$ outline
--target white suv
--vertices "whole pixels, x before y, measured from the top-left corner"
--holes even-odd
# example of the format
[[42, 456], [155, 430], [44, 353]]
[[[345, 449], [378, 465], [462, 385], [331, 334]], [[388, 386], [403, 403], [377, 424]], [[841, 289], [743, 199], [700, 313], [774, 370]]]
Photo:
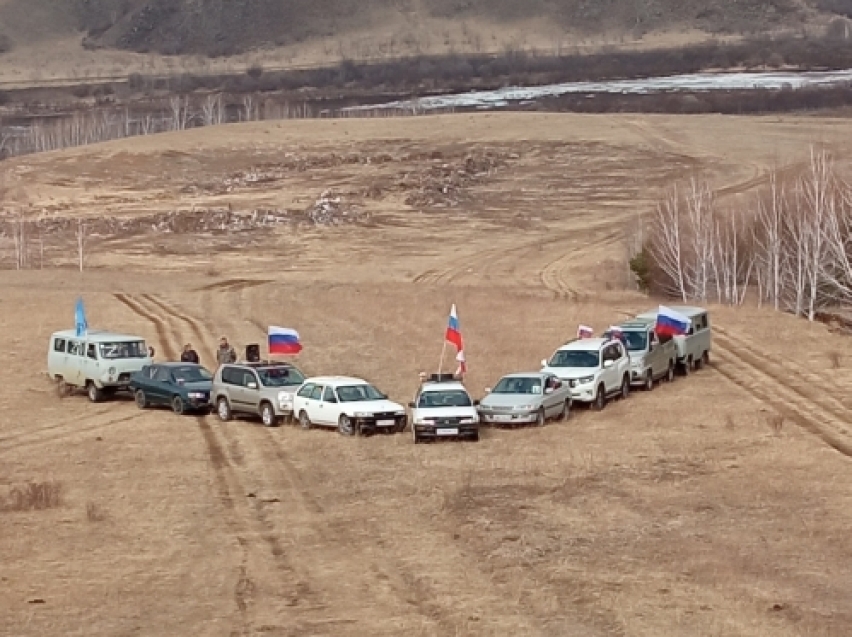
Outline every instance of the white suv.
[[404, 406], [388, 400], [386, 395], [363, 379], [340, 376], [306, 378], [293, 397], [293, 412], [303, 429], [309, 429], [316, 425], [326, 427], [336, 427], [341, 434], [349, 436], [377, 431], [394, 432], [402, 432], [407, 424]]
[[418, 444], [421, 440], [448, 437], [466, 438], [478, 442], [480, 418], [477, 409], [479, 401], [473, 400], [463, 384], [449, 375], [439, 375], [435, 374], [421, 384], [414, 401], [409, 404], [414, 442]]
[[630, 392], [630, 359], [621, 341], [602, 338], [590, 338], [573, 340], [559, 348], [549, 360], [542, 360], [542, 371], [554, 374], [570, 385], [573, 400], [592, 404], [598, 410], [603, 409], [608, 398], [619, 395], [625, 399]]

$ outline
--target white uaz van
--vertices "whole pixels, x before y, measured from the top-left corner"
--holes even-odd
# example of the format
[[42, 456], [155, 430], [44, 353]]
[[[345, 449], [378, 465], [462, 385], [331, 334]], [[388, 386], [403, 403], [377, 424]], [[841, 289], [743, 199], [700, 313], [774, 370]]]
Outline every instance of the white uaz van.
[[89, 330], [85, 335], [78, 337], [75, 330], [64, 330], [51, 335], [47, 359], [49, 376], [54, 380], [75, 387], [86, 388], [90, 401], [98, 402], [120, 390], [127, 390], [132, 373], [152, 364], [145, 341], [141, 337], [98, 330]]

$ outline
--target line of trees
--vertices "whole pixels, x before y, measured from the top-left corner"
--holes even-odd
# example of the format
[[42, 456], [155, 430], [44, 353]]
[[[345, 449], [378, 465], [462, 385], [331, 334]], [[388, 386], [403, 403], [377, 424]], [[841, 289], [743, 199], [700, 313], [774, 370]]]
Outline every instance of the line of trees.
[[751, 297], [759, 304], [814, 320], [820, 311], [852, 302], [852, 185], [843, 179], [831, 157], [825, 151], [812, 149], [807, 164], [797, 174], [779, 170], [771, 171], [748, 205], [736, 208], [722, 207], [709, 183], [697, 179], [670, 189], [642, 230], [640, 245], [629, 261], [640, 288], [689, 302], [716, 302], [739, 306]]

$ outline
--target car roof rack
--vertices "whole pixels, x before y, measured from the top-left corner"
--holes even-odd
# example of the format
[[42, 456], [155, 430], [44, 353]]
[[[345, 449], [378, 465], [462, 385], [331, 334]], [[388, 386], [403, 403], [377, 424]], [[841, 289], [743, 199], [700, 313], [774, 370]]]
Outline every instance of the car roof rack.
[[455, 374], [451, 373], [435, 373], [429, 375], [425, 380], [432, 383], [451, 382], [459, 382], [459, 378]]
[[260, 361], [242, 361], [237, 364], [241, 365], [255, 368], [260, 367], [279, 367], [294, 368], [293, 364], [288, 362], [282, 361], [258, 360]]

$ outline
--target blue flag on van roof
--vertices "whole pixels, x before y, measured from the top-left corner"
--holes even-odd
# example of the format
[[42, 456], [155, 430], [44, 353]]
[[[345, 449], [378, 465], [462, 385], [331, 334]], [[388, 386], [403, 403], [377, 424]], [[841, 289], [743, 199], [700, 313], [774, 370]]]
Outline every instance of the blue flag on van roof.
[[76, 302], [75, 313], [75, 328], [77, 337], [81, 337], [85, 335], [88, 329], [88, 325], [85, 313], [85, 309], [81, 296]]

